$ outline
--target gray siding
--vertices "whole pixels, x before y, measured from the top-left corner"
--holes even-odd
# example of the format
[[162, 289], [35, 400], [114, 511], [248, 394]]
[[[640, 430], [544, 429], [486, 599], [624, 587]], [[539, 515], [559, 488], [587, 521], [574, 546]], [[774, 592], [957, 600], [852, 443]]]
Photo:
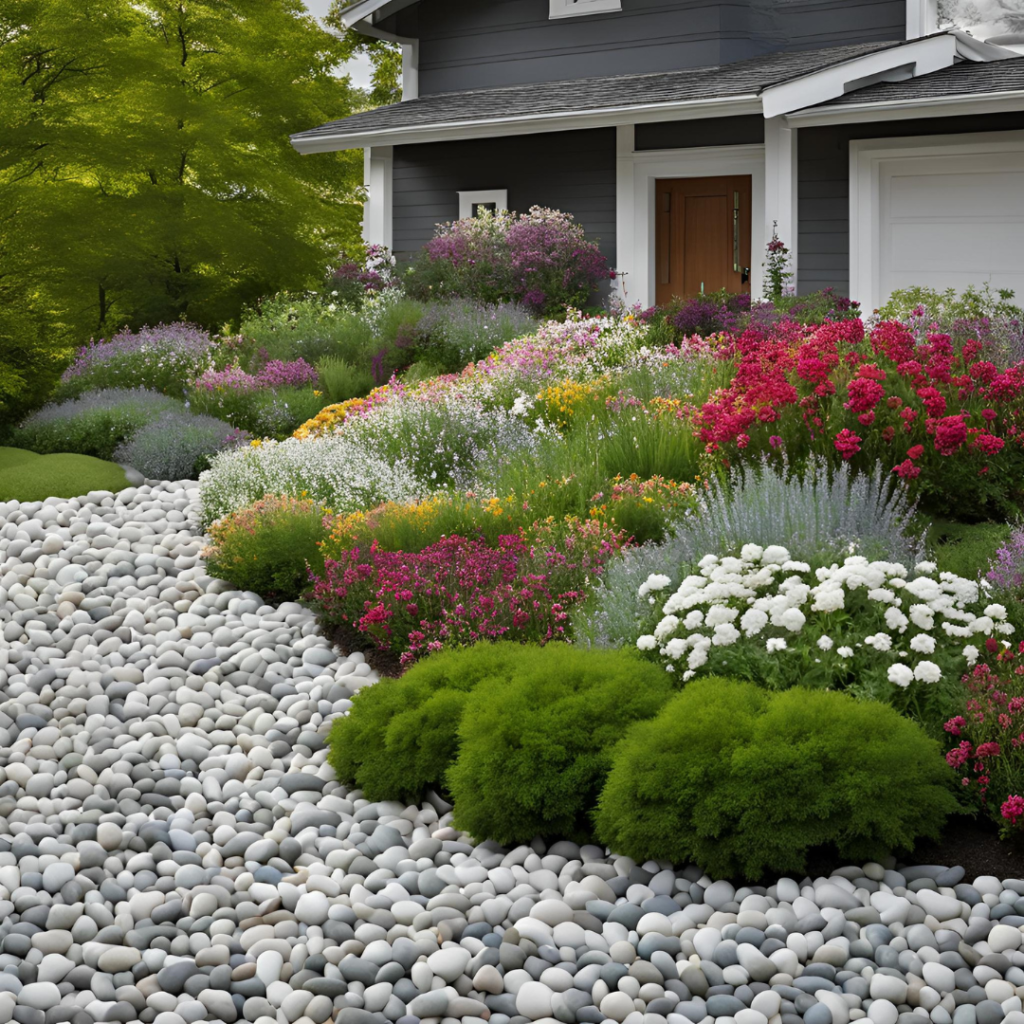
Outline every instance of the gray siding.
[[759, 144], [764, 142], [764, 119], [760, 114], [708, 119], [672, 121], [638, 124], [635, 128], [635, 150], [640, 151], [748, 144]]
[[849, 141], [857, 139], [1024, 129], [1024, 112], [1006, 114], [883, 122], [809, 128], [800, 129], [798, 143], [799, 274], [798, 285], [802, 295], [828, 286], [846, 296], [849, 286]]
[[433, 236], [436, 224], [458, 219], [458, 191], [507, 188], [510, 209], [523, 213], [535, 204], [571, 212], [590, 237], [596, 238], [612, 266], [615, 259], [616, 194], [615, 129], [609, 128], [492, 139], [469, 140], [395, 147], [393, 170], [393, 218], [394, 250], [399, 259], [409, 259]]
[[905, 27], [904, 0], [622, 0], [622, 12], [549, 20], [549, 0], [423, 0], [385, 22], [388, 28], [420, 39], [420, 89], [423, 94], [599, 76], [663, 71], [733, 62], [770, 52], [903, 38]]

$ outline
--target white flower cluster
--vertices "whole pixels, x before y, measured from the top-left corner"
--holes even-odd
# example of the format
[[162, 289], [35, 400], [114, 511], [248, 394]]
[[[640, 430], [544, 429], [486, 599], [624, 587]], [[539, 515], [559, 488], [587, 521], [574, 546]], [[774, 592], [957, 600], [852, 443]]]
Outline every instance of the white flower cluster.
[[[684, 681], [707, 664], [715, 649], [729, 647], [739, 642], [757, 645], [763, 653], [778, 654], [799, 645], [806, 626], [811, 635], [802, 638], [818, 663], [832, 652], [846, 663], [863, 655], [886, 655], [888, 681], [904, 688], [915, 680], [931, 684], [943, 678], [940, 666], [926, 656], [909, 665], [918, 655], [931, 656], [941, 647], [959, 646], [959, 639], [1012, 634], [1003, 605], [990, 604], [980, 613], [974, 610], [980, 599], [979, 584], [947, 572], [936, 574], [936, 565], [924, 561], [915, 566], [913, 579], [903, 564], [853, 557], [813, 572], [807, 563], [792, 560], [786, 547], [746, 544], [738, 557], [705, 556], [698, 564], [700, 573], [687, 576], [663, 604], [662, 617], [651, 633], [636, 640], [642, 651], [658, 650], [671, 672], [685, 658]], [[640, 598], [667, 590], [672, 585], [669, 576], [652, 574], [639, 589]], [[970, 665], [978, 660], [978, 648], [970, 644], [955, 653]]]
[[252, 503], [269, 494], [311, 498], [336, 512], [349, 512], [373, 507], [385, 501], [408, 502], [419, 498], [423, 489], [409, 468], [401, 461], [390, 461], [373, 452], [366, 444], [341, 433], [307, 440], [265, 441], [255, 446], [238, 448], [224, 452], [214, 458], [210, 468], [200, 476], [200, 497], [204, 524]]

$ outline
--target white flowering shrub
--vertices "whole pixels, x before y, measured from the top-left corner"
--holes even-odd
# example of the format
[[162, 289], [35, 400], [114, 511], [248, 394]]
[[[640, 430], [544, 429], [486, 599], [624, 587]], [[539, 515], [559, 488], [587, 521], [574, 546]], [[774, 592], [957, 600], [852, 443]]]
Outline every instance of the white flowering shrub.
[[680, 672], [685, 682], [697, 675], [719, 674], [752, 679], [774, 689], [798, 685], [838, 688], [910, 708], [925, 719], [945, 701], [945, 693], [979, 657], [979, 644], [1013, 633], [1002, 605], [986, 603], [979, 583], [937, 570], [932, 562], [919, 562], [911, 573], [903, 564], [856, 557], [812, 571], [806, 562], [794, 561], [785, 547], [746, 544], [738, 557], [705, 556], [698, 564], [699, 572], [688, 576], [665, 598], [673, 583], [668, 575], [651, 574], [638, 591], [656, 609], [652, 629], [638, 638], [637, 647], [659, 658], [668, 671]]
[[212, 460], [211, 468], [200, 475], [201, 516], [205, 526], [228, 513], [251, 504], [268, 494], [310, 498], [338, 513], [371, 508], [386, 501], [409, 502], [418, 499], [426, 490], [404, 462], [390, 460], [377, 453], [364, 442], [344, 434], [331, 434], [323, 437], [301, 441], [289, 439], [282, 442], [268, 441], [222, 453]]

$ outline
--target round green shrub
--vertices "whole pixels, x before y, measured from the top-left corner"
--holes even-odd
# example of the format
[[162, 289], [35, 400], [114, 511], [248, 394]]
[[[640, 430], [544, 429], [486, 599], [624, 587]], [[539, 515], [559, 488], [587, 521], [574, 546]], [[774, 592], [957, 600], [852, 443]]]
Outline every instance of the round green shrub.
[[584, 649], [552, 643], [544, 648], [520, 648], [506, 675], [485, 679], [469, 694], [459, 728], [460, 752], [447, 777], [454, 804], [456, 826], [480, 838], [506, 843], [524, 842], [538, 836], [588, 840], [593, 834], [590, 816], [611, 763], [612, 749], [629, 723], [654, 716], [672, 694], [672, 676], [626, 651]]
[[615, 851], [642, 861], [649, 859], [695, 863], [714, 877], [760, 877], [765, 871], [803, 872], [809, 850], [829, 844], [843, 858], [856, 863], [880, 858], [897, 849], [910, 849], [920, 836], [935, 837], [957, 803], [948, 787], [948, 771], [937, 744], [916, 724], [885, 705], [834, 692], [798, 688], [773, 694], [752, 684], [710, 677], [690, 683], [654, 720], [635, 724], [622, 740], [600, 799], [596, 819], [598, 837]]
[[385, 680], [359, 690], [348, 715], [335, 720], [329, 736], [329, 761], [340, 781], [358, 785], [369, 800], [399, 799], [416, 801], [428, 787], [443, 788], [445, 773], [455, 757], [458, 745], [458, 726], [468, 693], [484, 679], [507, 677], [518, 659], [529, 658], [532, 648], [509, 643], [480, 643], [471, 647], [436, 653], [417, 663], [399, 679]]
[[117, 492], [129, 486], [124, 470], [118, 465], [88, 456], [71, 453], [59, 453], [26, 458], [10, 454], [18, 449], [4, 449], [0, 463], [0, 501], [16, 500], [23, 502], [41, 501], [51, 497], [67, 498], [81, 496], [93, 491]]

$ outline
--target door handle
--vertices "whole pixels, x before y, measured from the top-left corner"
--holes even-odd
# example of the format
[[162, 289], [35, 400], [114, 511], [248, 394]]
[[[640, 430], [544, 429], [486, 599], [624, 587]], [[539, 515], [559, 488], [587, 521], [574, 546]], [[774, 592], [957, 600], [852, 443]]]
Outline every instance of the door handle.
[[750, 279], [750, 267], [744, 267], [742, 272], [741, 279], [741, 283], [744, 284], [748, 283]]

